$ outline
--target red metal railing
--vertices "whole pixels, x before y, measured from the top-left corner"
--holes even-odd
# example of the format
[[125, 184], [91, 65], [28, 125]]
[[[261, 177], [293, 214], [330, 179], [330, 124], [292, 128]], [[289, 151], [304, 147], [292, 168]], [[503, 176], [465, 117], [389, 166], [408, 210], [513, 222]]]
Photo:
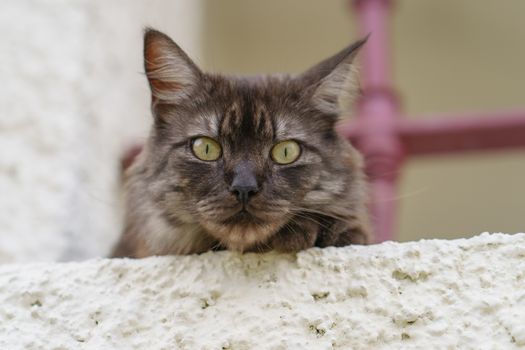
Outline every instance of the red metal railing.
[[[362, 63], [361, 78], [363, 94], [358, 103], [357, 119], [339, 126], [341, 133], [350, 139], [365, 156], [367, 172], [370, 182], [371, 210], [376, 242], [395, 239], [396, 191], [396, 180], [405, 159], [410, 156], [424, 156], [434, 154], [525, 147], [525, 110], [504, 112], [460, 114], [444, 117], [408, 119], [403, 118], [391, 79], [389, 60], [389, 19], [393, 0], [351, 0], [359, 19], [361, 36], [371, 35], [361, 54]], [[128, 150], [122, 161], [122, 167], [127, 169], [141, 149], [140, 145]]]
[[403, 118], [391, 80], [389, 61], [389, 46], [388, 21], [392, 5], [392, 0], [352, 0], [360, 22], [360, 31], [362, 36], [372, 34], [363, 49], [361, 78], [363, 94], [358, 104], [356, 120], [340, 125], [340, 131], [353, 142], [365, 156], [370, 183], [372, 220], [374, 225], [375, 241], [379, 242], [395, 238], [396, 190], [396, 180], [406, 156], [422, 156], [443, 153], [453, 153], [491, 149], [499, 149], [525, 147], [525, 110], [517, 111], [456, 115], [439, 118], [418, 118], [414, 120]]

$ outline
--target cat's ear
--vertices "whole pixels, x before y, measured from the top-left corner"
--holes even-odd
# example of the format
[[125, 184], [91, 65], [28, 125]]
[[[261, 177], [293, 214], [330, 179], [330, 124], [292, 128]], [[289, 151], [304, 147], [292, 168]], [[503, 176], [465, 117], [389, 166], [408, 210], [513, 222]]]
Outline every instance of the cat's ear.
[[298, 76], [302, 85], [307, 87], [313, 91], [312, 100], [316, 107], [325, 113], [338, 115], [345, 112], [349, 104], [359, 95], [360, 91], [358, 76], [358, 71], [355, 60], [355, 56], [368, 39], [368, 36], [349, 46], [333, 56], [322, 61], [302, 74]]
[[166, 35], [154, 29], [146, 28], [144, 36], [144, 62], [145, 70], [151, 90], [153, 103], [160, 101], [168, 103], [177, 103], [182, 99], [191, 95], [198, 85], [202, 74], [198, 68], [183, 50], [173, 41]]

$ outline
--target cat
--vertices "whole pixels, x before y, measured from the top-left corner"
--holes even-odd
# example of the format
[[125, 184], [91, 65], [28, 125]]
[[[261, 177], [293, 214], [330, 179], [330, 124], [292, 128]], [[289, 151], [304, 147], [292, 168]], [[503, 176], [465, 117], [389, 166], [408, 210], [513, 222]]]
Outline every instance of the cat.
[[111, 256], [140, 258], [154, 255], [187, 254], [226, 249], [241, 252], [262, 252], [270, 250], [294, 252], [312, 247], [342, 246], [368, 243], [369, 237], [366, 198], [366, 188], [362, 157], [354, 147], [335, 132], [335, 125], [345, 111], [344, 102], [360, 94], [354, 58], [367, 39], [360, 40], [298, 76], [274, 75], [255, 77], [230, 77], [202, 72], [181, 48], [166, 35], [148, 27], [144, 35], [144, 66], [151, 91], [153, 126], [144, 148], [126, 174], [126, 214], [124, 231]]

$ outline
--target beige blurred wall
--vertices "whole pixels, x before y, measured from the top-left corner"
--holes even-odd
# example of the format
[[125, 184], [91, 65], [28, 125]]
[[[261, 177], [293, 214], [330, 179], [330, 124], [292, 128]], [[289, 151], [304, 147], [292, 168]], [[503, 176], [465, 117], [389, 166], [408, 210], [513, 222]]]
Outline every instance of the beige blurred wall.
[[[406, 112], [413, 116], [430, 113], [478, 110], [486, 111], [516, 108], [520, 106], [525, 110], [525, 20], [525, 1], [517, 0], [492, 1], [486, 0], [449, 0], [443, 1], [420, 0], [399, 2], [393, 24], [396, 45], [394, 55], [397, 86], [404, 99]], [[404, 170], [400, 191], [402, 197], [399, 227], [401, 239], [406, 240], [418, 237], [447, 237], [468, 236], [482, 231], [525, 232], [525, 150], [509, 152], [485, 152], [467, 156], [454, 156], [423, 159], [409, 162]]]
[[[413, 118], [441, 112], [509, 109], [525, 105], [525, 0], [490, 1], [486, 0], [406, 0], [396, 1], [392, 20], [393, 50], [393, 68], [396, 86], [403, 99], [403, 110]], [[446, 238], [470, 236], [484, 231], [525, 232], [525, 150], [509, 152], [486, 152], [470, 155], [434, 157], [409, 161], [403, 169], [399, 190], [399, 202], [398, 239], [403, 240], [437, 237]], [[201, 63], [206, 69], [220, 72], [250, 74], [262, 72], [299, 72], [319, 60], [337, 51], [356, 38], [355, 21], [345, 1], [295, 0], [206, 0], [205, 5], [203, 58]]]

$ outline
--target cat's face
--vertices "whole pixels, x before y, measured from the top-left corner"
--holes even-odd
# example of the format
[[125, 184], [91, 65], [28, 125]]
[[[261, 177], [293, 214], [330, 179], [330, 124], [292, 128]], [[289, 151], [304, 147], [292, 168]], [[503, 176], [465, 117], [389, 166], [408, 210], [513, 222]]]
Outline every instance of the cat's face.
[[345, 92], [353, 94], [351, 78], [351, 60], [358, 45], [325, 62], [298, 77], [230, 78], [202, 73], [169, 38], [159, 32], [151, 31], [146, 34], [146, 69], [152, 90], [154, 127], [150, 142], [149, 165], [153, 170], [152, 186], [157, 202], [167, 219], [175, 224], [198, 223], [225, 247], [240, 251], [267, 240], [294, 216], [306, 212], [325, 211], [345, 197], [352, 185], [352, 169], [357, 165], [354, 150], [334, 132], [334, 128], [340, 109], [341, 89], [351, 89]]

